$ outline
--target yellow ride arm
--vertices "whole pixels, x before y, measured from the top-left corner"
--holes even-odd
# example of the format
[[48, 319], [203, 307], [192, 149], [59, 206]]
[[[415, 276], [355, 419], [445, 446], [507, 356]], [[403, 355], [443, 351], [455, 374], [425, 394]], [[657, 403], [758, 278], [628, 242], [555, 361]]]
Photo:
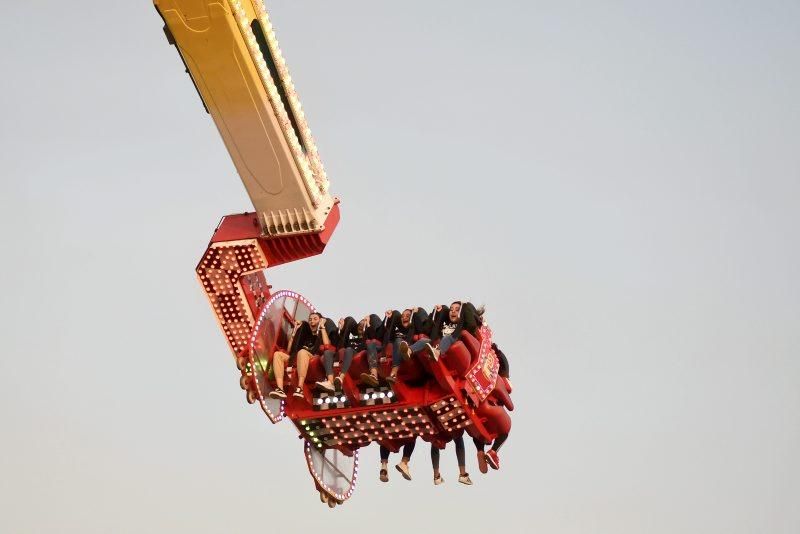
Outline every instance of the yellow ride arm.
[[320, 232], [336, 200], [328, 192], [329, 184], [262, 0], [153, 0], [164, 21], [167, 37], [176, 47], [208, 111], [214, 120], [256, 210], [263, 234], [273, 236]]

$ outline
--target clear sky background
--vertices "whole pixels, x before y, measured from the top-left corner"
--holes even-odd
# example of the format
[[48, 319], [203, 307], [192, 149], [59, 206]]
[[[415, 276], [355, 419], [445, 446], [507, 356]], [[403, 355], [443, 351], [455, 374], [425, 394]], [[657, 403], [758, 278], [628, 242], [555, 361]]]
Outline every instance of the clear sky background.
[[452, 449], [442, 455], [445, 485], [433, 487], [427, 445], [420, 444], [412, 463], [413, 481], [377, 481], [377, 448], [364, 449], [360, 485], [348, 504], [331, 512], [319, 503], [290, 424], [272, 425], [243, 398], [237, 370], [192, 271], [221, 215], [252, 209], [227, 153], [148, 0], [133, 2], [4, 2], [0, 26], [0, 216], [3, 229], [0, 382], [0, 531], [11, 533], [211, 533], [284, 531], [419, 532], [664, 533], [800, 533], [800, 215], [800, 3], [782, 2], [274, 1], [267, 5], [342, 210], [342, 222], [323, 256], [267, 271], [273, 287], [299, 290], [331, 317], [465, 298], [487, 304], [487, 316], [511, 362], [516, 412], [501, 471], [479, 474], [471, 444], [466, 445], [474, 487], [458, 485]]

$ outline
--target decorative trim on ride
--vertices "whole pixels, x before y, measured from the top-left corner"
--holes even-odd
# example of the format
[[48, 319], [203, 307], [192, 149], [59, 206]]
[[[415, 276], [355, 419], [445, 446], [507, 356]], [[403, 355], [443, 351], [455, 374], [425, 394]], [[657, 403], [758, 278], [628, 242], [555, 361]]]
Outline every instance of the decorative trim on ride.
[[[304, 450], [309, 471], [319, 486], [325, 490], [328, 494], [334, 496], [339, 502], [349, 499], [355, 489], [358, 476], [358, 450], [354, 451], [353, 456], [354, 467], [352, 480], [347, 491], [343, 493], [338, 491], [325, 483], [314, 469], [313, 466], [312, 451], [313, 449], [308, 441], [305, 441]], [[316, 452], [322, 454], [321, 450]]]
[[479, 356], [476, 362], [467, 373], [466, 378], [466, 392], [476, 407], [485, 400], [495, 387], [499, 371], [499, 360], [491, 347], [491, 343], [492, 333], [490, 328], [484, 325], [480, 329], [481, 343]]
[[395, 393], [390, 387], [384, 386], [377, 387], [367, 387], [362, 391], [359, 392], [360, 398], [360, 405], [365, 406], [370, 406], [391, 404], [393, 402], [397, 400]]
[[[228, 0], [266, 90], [284, 135], [287, 140], [302, 175], [314, 207], [319, 207], [321, 194], [327, 194], [329, 183], [300, 102], [266, 10], [261, 0], [246, 0], [254, 9], [261, 26], [280, 80], [274, 80], [251, 27], [251, 21], [240, 0]], [[281, 84], [299, 131], [296, 132], [280, 94], [276, 82]]]
[[437, 402], [429, 407], [435, 414], [439, 422], [445, 430], [452, 433], [464, 428], [472, 423], [461, 404], [455, 397], [451, 397]]

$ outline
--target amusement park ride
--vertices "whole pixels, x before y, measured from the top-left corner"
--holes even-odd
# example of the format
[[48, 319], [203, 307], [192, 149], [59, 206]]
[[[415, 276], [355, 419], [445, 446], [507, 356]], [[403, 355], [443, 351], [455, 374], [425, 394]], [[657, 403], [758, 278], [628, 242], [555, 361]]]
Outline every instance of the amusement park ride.
[[[372, 387], [361, 384], [358, 378], [367, 366], [365, 353], [356, 355], [339, 392], [314, 392], [313, 383], [325, 377], [320, 358], [312, 358], [302, 398], [272, 399], [269, 394], [276, 386], [270, 370], [274, 350], [285, 347], [295, 321], [306, 319], [315, 309], [307, 299], [292, 290], [273, 291], [265, 278], [264, 269], [322, 253], [340, 219], [339, 201], [329, 193], [329, 183], [262, 0], [154, 0], [169, 43], [175, 46], [208, 113], [212, 116], [254, 205], [256, 211], [223, 217], [195, 271], [231, 348], [249, 404], [257, 403], [272, 424], [288, 417], [304, 441], [304, 456], [322, 500], [332, 507], [348, 499], [354, 491], [359, 468], [358, 449], [376, 441], [393, 451], [417, 437], [440, 447], [463, 432], [486, 443], [510, 431], [511, 382], [498, 375], [499, 360], [492, 346], [491, 331], [484, 323], [474, 336], [466, 332], [440, 359], [412, 359], [402, 364], [396, 384]], [[391, 365], [385, 354], [380, 363], [384, 369]], [[293, 383], [293, 370], [288, 368], [287, 383]]]

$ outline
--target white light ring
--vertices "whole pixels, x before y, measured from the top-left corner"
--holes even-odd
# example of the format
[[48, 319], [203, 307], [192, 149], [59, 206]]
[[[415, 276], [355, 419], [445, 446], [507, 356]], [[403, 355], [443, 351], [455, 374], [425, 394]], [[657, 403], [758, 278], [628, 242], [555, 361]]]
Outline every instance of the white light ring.
[[317, 311], [315, 307], [304, 297], [293, 291], [289, 290], [279, 290], [271, 295], [268, 301], [262, 306], [255, 323], [250, 339], [250, 349], [248, 352], [248, 359], [250, 363], [251, 372], [249, 374], [252, 378], [258, 393], [259, 404], [272, 423], [276, 423], [281, 421], [285, 416], [285, 402], [282, 398], [280, 405], [280, 411], [276, 416], [269, 408], [264, 401], [264, 393], [259, 386], [258, 380], [255, 374], [256, 365], [254, 360], [255, 348], [255, 343], [258, 336], [259, 329], [266, 317], [267, 313], [274, 302], [282, 297], [294, 298], [300, 301], [308, 307], [312, 313]]

